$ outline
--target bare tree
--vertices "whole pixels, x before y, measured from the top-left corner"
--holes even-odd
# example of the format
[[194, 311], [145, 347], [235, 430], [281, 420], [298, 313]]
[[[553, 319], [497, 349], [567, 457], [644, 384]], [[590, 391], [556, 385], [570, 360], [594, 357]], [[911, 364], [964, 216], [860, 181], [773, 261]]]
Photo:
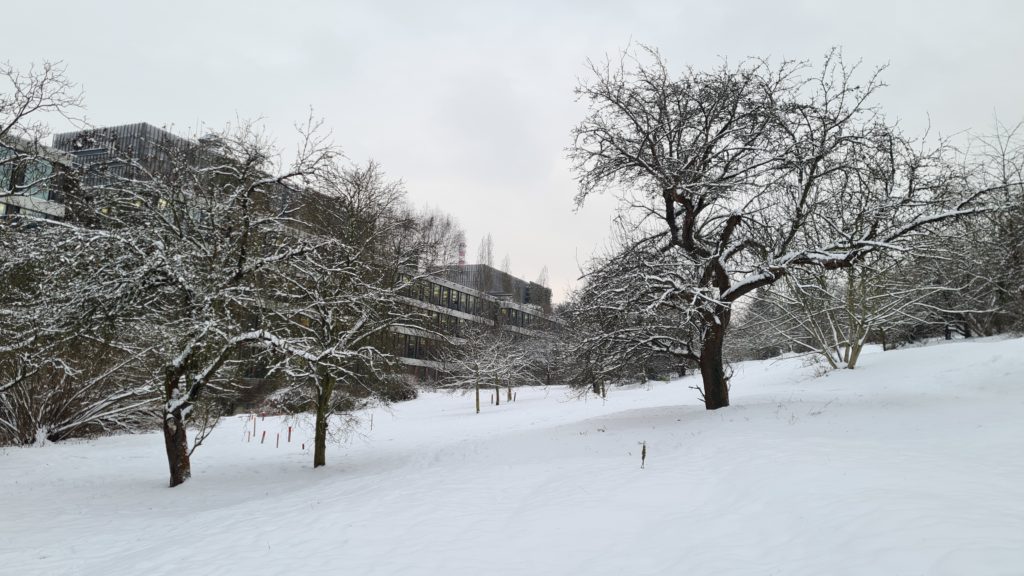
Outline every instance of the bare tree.
[[42, 207], [63, 208], [53, 201], [72, 186], [73, 169], [68, 159], [42, 145], [49, 131], [46, 121], [56, 116], [74, 121], [82, 99], [60, 63], [45, 62], [22, 71], [0, 63], [0, 216], [0, 262], [0, 380], [0, 443], [25, 443], [120, 430], [138, 429], [153, 412], [158, 396], [140, 371], [147, 350], [133, 341], [129, 333], [141, 329], [114, 330], [95, 304], [111, 274], [105, 256], [117, 243], [96, 231], [45, 219], [62, 215], [63, 210], [41, 211]]
[[492, 236], [489, 232], [481, 241], [478, 251], [477, 263], [493, 267], [494, 263], [493, 246], [494, 245]]
[[46, 189], [59, 174], [52, 162], [54, 154], [41, 143], [50, 134], [46, 118], [55, 116], [73, 120], [82, 105], [81, 94], [67, 76], [64, 65], [59, 62], [44, 62], [39, 65], [32, 65], [26, 70], [20, 70], [7, 63], [0, 63], [0, 203], [14, 204], [20, 199], [36, 196]]
[[18, 220], [0, 221], [0, 272], [4, 287], [0, 296], [0, 443], [26, 443], [144, 427], [145, 421], [159, 402], [155, 389], [147, 385], [139, 366], [144, 363], [147, 351], [136, 344], [141, 327], [113, 330], [111, 324], [94, 307], [95, 288], [108, 275], [96, 259], [80, 258], [83, 244], [102, 253], [110, 245], [101, 238], [92, 238], [55, 223]]
[[512, 292], [512, 280], [511, 263], [509, 255], [507, 253], [502, 261], [501, 270], [502, 273], [501, 278], [501, 291], [507, 294]]
[[597, 387], [607, 381], [618, 382], [644, 381], [653, 377], [665, 367], [678, 367], [692, 358], [691, 345], [697, 334], [693, 316], [696, 311], [690, 302], [673, 299], [659, 301], [652, 287], [657, 284], [664, 290], [674, 283], [688, 281], [681, 271], [686, 269], [685, 263], [678, 261], [676, 253], [662, 251], [650, 244], [642, 242], [638, 245], [628, 233], [620, 229], [617, 245], [606, 255], [591, 262], [584, 276], [584, 282], [572, 295], [564, 314], [568, 322], [569, 355], [573, 357], [574, 373], [570, 383], [583, 387]]
[[969, 145], [962, 161], [978, 187], [997, 187], [993, 194], [1000, 209], [969, 219], [946, 223], [940, 228], [901, 241], [902, 251], [877, 252], [864, 258], [860, 266], [834, 271], [808, 269], [792, 272], [776, 289], [757, 295], [758, 301], [745, 308], [744, 325], [748, 340], [751, 334], [773, 338], [791, 351], [809, 351], [819, 355], [832, 367], [855, 368], [863, 343], [870, 338], [886, 347], [919, 337], [958, 334], [992, 335], [1010, 329], [1014, 324], [1019, 273], [1020, 234], [1013, 231], [1020, 207], [1020, 188], [1024, 151], [1016, 137], [1017, 128], [999, 125], [994, 135], [964, 138]]
[[475, 279], [476, 286], [483, 292], [488, 292], [493, 290], [494, 279], [492, 271], [494, 264], [494, 259], [493, 248], [494, 244], [492, 235], [489, 232], [481, 241], [478, 252], [477, 264], [484, 265], [477, 268], [476, 274], [480, 277]]
[[[325, 180], [315, 196], [309, 198], [307, 207], [316, 217], [310, 232], [322, 237], [315, 249], [285, 263], [284, 274], [274, 295], [268, 324], [279, 338], [273, 345], [287, 357], [283, 367], [287, 382], [275, 394], [287, 406], [315, 412], [314, 467], [325, 466], [330, 420], [334, 414], [349, 414], [361, 406], [388, 401], [389, 391], [400, 378], [396, 356], [388, 344], [390, 331], [402, 328], [416, 328], [422, 316], [403, 303], [397, 293], [413, 280], [407, 272], [415, 268], [422, 252], [416, 249], [393, 254], [391, 239], [402, 233], [401, 206], [403, 191], [398, 183], [386, 182], [378, 166], [372, 163], [365, 167], [342, 170], [332, 178]], [[421, 239], [428, 243], [437, 239], [429, 233]]]
[[753, 307], [748, 328], [773, 337], [793, 350], [817, 354], [832, 368], [855, 368], [865, 344], [872, 335], [883, 340], [886, 334], [893, 335], [916, 326], [933, 322], [936, 316], [964, 312], [953, 308], [941, 310], [932, 303], [941, 293], [956, 294], [965, 287], [947, 286], [913, 273], [911, 258], [896, 258], [893, 254], [877, 253], [868, 257], [858, 266], [836, 271], [804, 270], [791, 272], [776, 289], [765, 293], [763, 297], [768, 307]]
[[714, 410], [729, 405], [729, 387], [722, 352], [735, 301], [759, 289], [773, 284], [799, 268], [839, 269], [857, 265], [871, 252], [897, 248], [903, 240], [950, 220], [988, 210], [977, 202], [992, 190], [973, 188], [958, 170], [944, 162], [943, 149], [920, 151], [917, 145], [900, 134], [869, 101], [881, 85], [878, 70], [865, 74], [846, 64], [836, 50], [827, 55], [819, 72], [812, 75], [809, 64], [786, 61], [776, 66], [760, 59], [703, 72], [690, 69], [674, 78], [656, 51], [647, 49], [638, 55], [627, 51], [619, 61], [591, 66], [591, 78], [576, 89], [591, 111], [577, 127], [570, 153], [580, 180], [579, 204], [598, 191], [620, 187], [626, 211], [636, 215], [646, 236], [639, 244], [672, 255], [678, 264], [674, 275], [649, 276], [644, 287], [648, 307], [672, 301], [693, 309], [684, 315], [694, 334], [683, 355], [700, 366], [706, 407]]
[[[139, 369], [146, 351], [124, 347], [120, 342], [98, 342], [83, 336], [65, 339], [60, 346], [47, 346], [48, 361], [35, 364], [26, 363], [19, 368], [33, 368], [20, 382], [0, 394], [0, 443], [38, 443], [94, 434], [133, 431], [152, 428], [159, 408], [159, 395], [145, 380], [145, 374]], [[6, 358], [4, 363], [17, 362], [17, 358]]]
[[480, 326], [463, 331], [453, 345], [441, 349], [438, 359], [442, 362], [444, 375], [439, 384], [441, 388], [474, 391], [476, 413], [480, 413], [481, 406], [480, 393], [482, 387], [492, 386], [500, 404], [500, 387], [520, 377], [521, 373], [526, 370], [527, 360], [524, 348], [517, 343], [510, 332], [503, 331], [493, 327]]
[[548, 268], [545, 264], [542, 269], [537, 278], [536, 284], [543, 287], [548, 288], [549, 276]]
[[966, 287], [954, 298], [936, 299], [936, 307], [965, 309], [964, 313], [946, 316], [959, 317], [963, 325], [978, 334], [989, 335], [1012, 329], [1024, 330], [1024, 246], [1024, 152], [1024, 123], [1005, 125], [997, 120], [993, 131], [972, 140], [969, 152], [974, 165], [979, 167], [976, 178], [984, 184], [996, 188], [1001, 210], [944, 228], [941, 232], [944, 251], [922, 263], [932, 275], [943, 278], [951, 284]]
[[[115, 319], [118, 326], [147, 325], [157, 337], [149, 347], [158, 367], [152, 377], [164, 400], [162, 420], [172, 488], [190, 478], [191, 470], [186, 426], [194, 404], [208, 388], [216, 389], [226, 382], [218, 379], [222, 368], [234, 362], [242, 345], [258, 350], [273, 343], [275, 336], [264, 329], [263, 320], [269, 304], [264, 286], [273, 285], [284, 264], [315, 249], [315, 239], [305, 235], [294, 217], [301, 198], [339, 154], [316, 134], [317, 124], [312, 122], [303, 129], [303, 138], [293, 160], [281, 166], [276, 159], [281, 157], [263, 134], [248, 124], [167, 151], [166, 169], [152, 173], [129, 157], [121, 161], [133, 164], [133, 178], [103, 177], [82, 194], [83, 203], [75, 209], [82, 219], [96, 221], [94, 236], [110, 239], [104, 255], [109, 276], [97, 287], [96, 314]], [[76, 257], [99, 258], [95, 253]]]
[[427, 209], [418, 211], [407, 211], [406, 219], [412, 225], [413, 237], [410, 243], [419, 247], [420, 255], [416, 268], [421, 271], [437, 273], [450, 269], [458, 264], [464, 247], [465, 235], [456, 219], [448, 214], [436, 209]]

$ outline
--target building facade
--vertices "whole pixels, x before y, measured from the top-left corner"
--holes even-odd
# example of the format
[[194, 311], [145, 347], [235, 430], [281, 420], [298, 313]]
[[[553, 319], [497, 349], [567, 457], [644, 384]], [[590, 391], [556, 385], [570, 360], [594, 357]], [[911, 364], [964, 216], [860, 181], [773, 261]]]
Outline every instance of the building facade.
[[54, 149], [33, 142], [7, 137], [0, 141], [0, 217], [7, 218], [22, 216], [50, 219], [62, 219], [65, 215], [64, 197], [73, 180], [67, 176], [73, 165], [73, 158]]
[[411, 374], [422, 380], [433, 380], [443, 374], [444, 365], [436, 359], [440, 349], [456, 341], [465, 333], [480, 327], [509, 331], [519, 338], [532, 338], [545, 337], [556, 329], [562, 322], [550, 312], [551, 292], [549, 288], [511, 276], [486, 265], [468, 265], [462, 264], [442, 272], [422, 275], [409, 283], [402, 295], [410, 305], [416, 307], [427, 316], [426, 330], [396, 328], [391, 335], [391, 347]]
[[100, 184], [102, 179], [111, 178], [145, 179], [170, 170], [174, 151], [188, 145], [189, 140], [144, 122], [56, 134], [53, 138], [53, 148], [73, 157], [76, 164], [88, 168], [102, 166], [102, 170], [85, 170], [84, 185]]

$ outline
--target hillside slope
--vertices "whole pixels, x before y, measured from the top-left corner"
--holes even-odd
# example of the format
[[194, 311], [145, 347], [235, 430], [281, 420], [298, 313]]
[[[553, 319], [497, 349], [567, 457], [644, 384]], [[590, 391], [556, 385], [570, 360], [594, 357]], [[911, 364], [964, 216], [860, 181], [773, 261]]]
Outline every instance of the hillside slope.
[[[362, 433], [328, 450], [328, 467], [312, 471], [308, 423], [299, 423], [289, 444], [284, 420], [256, 420], [257, 434], [269, 430], [265, 444], [245, 439], [254, 422], [228, 418], [194, 457], [195, 478], [181, 488], [167, 489], [161, 436], [153, 434], [107, 438], [89, 442], [0, 450], [0, 574], [308, 574], [321, 569], [326, 574], [780, 574], [1024, 574], [1024, 339], [966, 341], [863, 356], [860, 368], [819, 377], [800, 358], [739, 364], [733, 379], [733, 407], [713, 412], [703, 410], [689, 379], [609, 391], [608, 399], [571, 399], [564, 388], [519, 389], [516, 400], [474, 415], [471, 397], [430, 394], [387, 410], [364, 415]], [[640, 442], [648, 445], [646, 469], [640, 469]]]

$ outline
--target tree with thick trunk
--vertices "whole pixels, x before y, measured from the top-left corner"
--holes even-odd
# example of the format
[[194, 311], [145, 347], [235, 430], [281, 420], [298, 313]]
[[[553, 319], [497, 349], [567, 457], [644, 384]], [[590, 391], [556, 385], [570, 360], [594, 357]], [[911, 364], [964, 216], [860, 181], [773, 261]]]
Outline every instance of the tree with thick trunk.
[[330, 415], [331, 402], [333, 394], [334, 383], [331, 375], [327, 370], [323, 370], [320, 379], [319, 388], [316, 400], [314, 445], [314, 452], [313, 467], [317, 468], [326, 465], [326, 449], [328, 429], [328, 419]]
[[[591, 67], [591, 77], [580, 84], [576, 92], [589, 106], [589, 115], [576, 127], [570, 152], [579, 180], [578, 204], [599, 191], [616, 188], [623, 201], [619, 222], [626, 232], [619, 253], [590, 267], [584, 280], [591, 283], [602, 267], [624, 268], [617, 260], [629, 252], [641, 254], [625, 272], [631, 279], [607, 288], [621, 290], [629, 331], [644, 338], [631, 346], [664, 349], [701, 367], [707, 409], [729, 406], [728, 379], [722, 352], [735, 302], [803, 268], [834, 270], [858, 265], [871, 252], [904, 248], [899, 243], [941, 223], [988, 210], [981, 202], [995, 188], [981, 186], [948, 160], [944, 147], [929, 150], [902, 135], [869, 101], [881, 85], [878, 70], [863, 75], [833, 50], [816, 74], [808, 63], [753, 60], [704, 72], [689, 69], [674, 77], [657, 51], [646, 49]], [[675, 319], [681, 328], [663, 336], [651, 325], [655, 318]], [[591, 336], [597, 339], [630, 340], [617, 332]]]
[[729, 383], [725, 371], [723, 351], [725, 334], [729, 324], [730, 313], [729, 309], [723, 309], [719, 313], [708, 327], [707, 332], [702, 341], [698, 360], [702, 379], [704, 400], [707, 409], [712, 410], [729, 405]]
[[[74, 220], [64, 226], [89, 239], [81, 256], [88, 261], [101, 262], [106, 275], [82, 287], [83, 297], [90, 306], [92, 316], [112, 325], [114, 332], [142, 329], [151, 339], [146, 361], [160, 366], [152, 371], [152, 387], [162, 393], [162, 422], [172, 487], [191, 477], [187, 429], [193, 408], [209, 389], [223, 390], [232, 386], [223, 369], [238, 364], [242, 349], [258, 356], [281, 342], [263, 326], [269, 287], [278, 285], [286, 264], [315, 250], [317, 242], [298, 227], [296, 215], [310, 187], [338, 154], [321, 143], [312, 122], [294, 159], [284, 166], [275, 162], [280, 157], [254, 126], [244, 124], [199, 140], [178, 139], [166, 145], [163, 162], [151, 170], [129, 154], [118, 160], [133, 167], [128, 177], [90, 165], [86, 189], [67, 201]], [[93, 245], [103, 248], [103, 254], [88, 252]]]

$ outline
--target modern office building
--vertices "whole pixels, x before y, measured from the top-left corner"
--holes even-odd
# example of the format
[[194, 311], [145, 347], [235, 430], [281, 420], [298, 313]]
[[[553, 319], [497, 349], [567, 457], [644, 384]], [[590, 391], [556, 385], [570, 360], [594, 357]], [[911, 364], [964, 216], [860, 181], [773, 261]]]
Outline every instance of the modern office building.
[[[148, 180], [172, 174], [175, 163], [190, 162], [194, 163], [209, 162], [211, 157], [217, 155], [208, 147], [197, 146], [197, 141], [177, 135], [165, 129], [143, 122], [56, 134], [53, 139], [53, 147], [71, 158], [79, 169], [78, 177], [84, 186], [94, 186], [118, 180]], [[301, 212], [305, 204], [299, 200], [302, 196], [284, 185], [268, 185], [269, 193], [257, 200], [283, 210], [295, 207]], [[198, 143], [205, 142], [200, 138]]]
[[432, 331], [398, 328], [392, 334], [394, 350], [398, 351], [402, 363], [419, 379], [433, 379], [443, 373], [443, 365], [435, 359], [440, 348], [449, 344], [446, 340], [438, 337], [436, 333], [458, 338], [471, 326], [510, 331], [518, 337], [527, 338], [545, 337], [559, 327], [560, 320], [550, 312], [551, 292], [549, 288], [511, 276], [486, 265], [472, 265], [460, 264], [449, 270], [432, 274], [425, 274], [410, 284], [403, 294], [409, 303], [425, 312], [429, 319], [426, 327]]
[[0, 218], [23, 216], [51, 219], [62, 219], [65, 215], [63, 197], [72, 181], [67, 175], [73, 165], [73, 158], [56, 150], [34, 142], [28, 142], [14, 137], [7, 137], [0, 140]]
[[74, 157], [76, 163], [86, 168], [102, 167], [102, 170], [85, 170], [85, 185], [98, 183], [101, 179], [111, 177], [135, 179], [145, 179], [169, 170], [171, 166], [171, 156], [175, 150], [188, 145], [189, 140], [144, 122], [56, 134], [53, 139], [53, 148]]
[[538, 307], [545, 313], [551, 313], [551, 290], [534, 282], [523, 280], [512, 275], [484, 264], [462, 264], [444, 274], [446, 278], [461, 285], [473, 288], [504, 300]]

